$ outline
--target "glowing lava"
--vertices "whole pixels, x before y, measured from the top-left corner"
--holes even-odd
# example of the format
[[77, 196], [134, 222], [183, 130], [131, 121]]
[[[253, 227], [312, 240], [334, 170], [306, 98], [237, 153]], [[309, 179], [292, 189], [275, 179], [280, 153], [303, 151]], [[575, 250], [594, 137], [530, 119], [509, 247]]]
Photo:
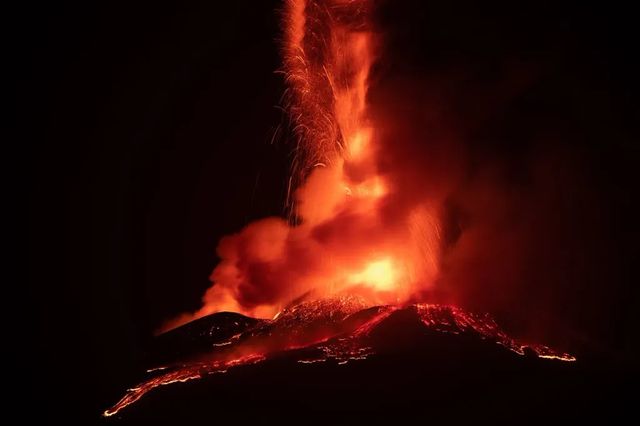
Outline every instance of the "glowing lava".
[[[111, 408], [103, 412], [103, 417], [109, 417], [117, 413], [122, 409], [136, 402], [148, 392], [158, 387], [179, 383], [183, 383], [191, 380], [198, 379], [208, 374], [223, 373], [228, 369], [236, 366], [257, 363], [265, 359], [264, 357], [256, 354], [225, 361], [216, 361], [208, 363], [184, 365], [169, 372], [160, 375], [142, 383], [135, 387], [128, 390], [127, 394], [115, 405]], [[163, 370], [166, 368], [162, 368], [158, 370]]]

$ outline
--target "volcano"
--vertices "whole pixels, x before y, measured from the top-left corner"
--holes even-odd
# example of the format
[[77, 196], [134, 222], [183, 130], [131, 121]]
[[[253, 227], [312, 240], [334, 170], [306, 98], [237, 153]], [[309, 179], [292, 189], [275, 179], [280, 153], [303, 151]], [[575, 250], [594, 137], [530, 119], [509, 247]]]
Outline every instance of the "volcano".
[[[199, 418], [205, 408], [224, 414], [239, 400], [251, 399], [253, 404], [269, 405], [250, 411], [256, 416], [287, 401], [296, 400], [303, 405], [293, 408], [315, 411], [363, 412], [374, 413], [377, 407], [389, 413], [389, 405], [411, 405], [439, 401], [442, 397], [452, 403], [457, 392], [461, 398], [470, 391], [484, 401], [488, 395], [481, 395], [483, 381], [505, 381], [503, 400], [516, 388], [519, 394], [525, 386], [527, 404], [547, 398], [561, 398], [574, 392], [557, 385], [558, 380], [570, 382], [578, 370], [573, 356], [539, 345], [527, 345], [509, 337], [489, 315], [471, 313], [456, 307], [432, 304], [386, 305], [367, 307], [363, 299], [353, 296], [308, 301], [286, 308], [272, 320], [260, 320], [229, 312], [215, 313], [156, 337], [148, 378], [128, 391], [120, 401], [104, 412], [104, 416], [137, 422], [142, 419], [192, 416]], [[554, 377], [552, 389], [545, 382], [550, 374]], [[193, 410], [194, 400], [200, 408]], [[513, 380], [520, 382], [514, 389]]]
[[[584, 407], [578, 410], [570, 401], [592, 402], [604, 386], [593, 384], [573, 355], [541, 345], [525, 343], [507, 334], [491, 316], [434, 301], [476, 306], [468, 300], [485, 298], [530, 279], [538, 270], [527, 262], [539, 252], [528, 221], [520, 223], [512, 234], [508, 217], [527, 216], [525, 204], [514, 201], [513, 212], [500, 213], [508, 192], [497, 191], [498, 182], [486, 182], [488, 191], [475, 188], [480, 178], [464, 171], [463, 137], [450, 121], [432, 112], [431, 103], [447, 102], [427, 91], [434, 99], [416, 106], [417, 86], [394, 100], [398, 87], [391, 68], [383, 66], [392, 54], [375, 0], [289, 0], [284, 3], [282, 44], [284, 81], [283, 110], [287, 111], [293, 158], [286, 191], [286, 214], [259, 219], [220, 240], [216, 250], [218, 260], [199, 308], [166, 321], [152, 351], [146, 376], [102, 414], [136, 424], [171, 420], [178, 424], [210, 418], [237, 421], [315, 422], [309, 413], [365, 416], [419, 414], [430, 419], [455, 417], [515, 420], [555, 405], [566, 412], [589, 413]], [[475, 202], [465, 203], [469, 189], [484, 207], [474, 210]], [[325, 423], [342, 423], [347, 417], [330, 417]], [[516, 252], [514, 263], [503, 259], [504, 253]], [[512, 302], [510, 311], [515, 318], [521, 304]], [[508, 235], [504, 241], [495, 242], [494, 235]], [[487, 311], [496, 312], [495, 305], [488, 303]], [[531, 316], [532, 329], [539, 318]]]

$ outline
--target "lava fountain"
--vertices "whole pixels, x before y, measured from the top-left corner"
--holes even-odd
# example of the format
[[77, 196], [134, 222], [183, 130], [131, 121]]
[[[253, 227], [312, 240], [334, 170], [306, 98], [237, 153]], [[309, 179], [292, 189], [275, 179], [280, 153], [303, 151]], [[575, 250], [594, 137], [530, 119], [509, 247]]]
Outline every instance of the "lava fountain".
[[302, 294], [312, 299], [344, 294], [357, 294], [373, 304], [406, 302], [419, 291], [432, 286], [438, 270], [439, 234], [438, 207], [429, 200], [420, 200], [391, 218], [385, 212], [393, 201], [393, 195], [404, 190], [393, 186], [379, 166], [384, 153], [377, 141], [377, 127], [368, 111], [367, 94], [371, 67], [376, 59], [376, 45], [380, 36], [372, 25], [372, 2], [368, 0], [292, 0], [287, 2], [284, 14], [284, 73], [288, 87], [286, 98], [296, 140], [296, 153], [289, 190], [292, 215], [288, 221], [281, 218], [268, 218], [251, 224], [237, 234], [223, 238], [216, 250], [221, 260], [211, 275], [212, 286], [203, 297], [204, 306], [194, 314], [186, 314], [166, 324], [165, 331], [197, 318], [219, 311], [233, 311], [260, 317], [271, 317]]

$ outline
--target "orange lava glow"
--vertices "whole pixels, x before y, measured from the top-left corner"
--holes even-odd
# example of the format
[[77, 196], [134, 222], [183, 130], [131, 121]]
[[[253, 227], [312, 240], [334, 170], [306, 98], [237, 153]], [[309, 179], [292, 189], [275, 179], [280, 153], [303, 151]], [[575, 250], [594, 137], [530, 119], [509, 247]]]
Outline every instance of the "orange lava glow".
[[[165, 386], [177, 383], [183, 383], [192, 380], [198, 379], [207, 374], [220, 373], [225, 373], [227, 369], [241, 365], [253, 364], [264, 360], [263, 356], [254, 354], [225, 361], [218, 361], [205, 364], [198, 364], [186, 365], [175, 369], [167, 373], [162, 374], [128, 390], [127, 394], [115, 405], [102, 413], [104, 417], [109, 417], [117, 413], [122, 409], [136, 402], [149, 391], [161, 386]], [[163, 371], [164, 367], [159, 369]]]

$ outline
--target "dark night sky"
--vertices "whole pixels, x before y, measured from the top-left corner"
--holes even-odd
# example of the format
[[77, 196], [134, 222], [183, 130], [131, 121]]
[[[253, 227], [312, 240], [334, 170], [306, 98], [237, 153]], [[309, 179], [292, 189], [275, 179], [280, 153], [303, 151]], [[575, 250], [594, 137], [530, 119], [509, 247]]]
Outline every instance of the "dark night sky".
[[[257, 218], [282, 213], [290, 151], [282, 136], [270, 141], [283, 116], [277, 106], [284, 88], [279, 69], [277, 1], [236, 2], [192, 1], [145, 5], [122, 2], [82, 2], [24, 12], [20, 52], [23, 71], [18, 85], [19, 131], [25, 137], [29, 186], [29, 297], [21, 301], [36, 333], [27, 337], [34, 346], [29, 352], [38, 362], [36, 401], [44, 400], [43, 416], [57, 417], [78, 409], [64, 404], [77, 397], [83, 414], [94, 415], [118, 398], [139, 367], [152, 332], [166, 317], [197, 307], [215, 262], [215, 247], [219, 238]], [[511, 128], [524, 122], [533, 133], [563, 138], [567, 150], [584, 152], [603, 204], [614, 231], [603, 240], [615, 261], [610, 263], [615, 282], [603, 284], [610, 295], [605, 314], [616, 318], [608, 323], [614, 344], [630, 352], [635, 274], [636, 169], [638, 162], [638, 61], [631, 13], [610, 6], [606, 11], [581, 5], [512, 1], [489, 5], [461, 2], [397, 2], [380, 20], [396, 29], [396, 53], [414, 58], [398, 70], [409, 74], [427, 70], [473, 69], [476, 80], [464, 80], [465, 87], [452, 90], [478, 92], [503, 57], [543, 76], [521, 109], [519, 122], [506, 120], [489, 134], [515, 135], [524, 130]], [[504, 152], [506, 156], [523, 149], [489, 137], [473, 147], [475, 153]], [[483, 105], [469, 103], [459, 115], [475, 117]]]

